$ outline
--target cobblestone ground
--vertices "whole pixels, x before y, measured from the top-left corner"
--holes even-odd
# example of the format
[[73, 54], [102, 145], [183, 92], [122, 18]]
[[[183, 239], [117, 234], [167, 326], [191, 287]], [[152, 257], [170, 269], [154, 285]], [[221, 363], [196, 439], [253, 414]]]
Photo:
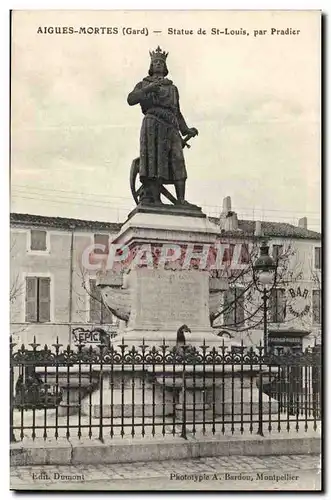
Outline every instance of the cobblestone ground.
[[11, 489], [18, 490], [30, 489], [39, 490], [83, 490], [87, 491], [96, 490], [152, 490], [156, 491], [171, 490], [281, 490], [289, 491], [298, 490], [312, 490], [319, 491], [321, 487], [320, 456], [316, 455], [291, 455], [279, 456], [254, 457], [248, 456], [214, 457], [195, 459], [163, 461], [159, 462], [144, 462], [88, 466], [35, 466], [11, 467]]

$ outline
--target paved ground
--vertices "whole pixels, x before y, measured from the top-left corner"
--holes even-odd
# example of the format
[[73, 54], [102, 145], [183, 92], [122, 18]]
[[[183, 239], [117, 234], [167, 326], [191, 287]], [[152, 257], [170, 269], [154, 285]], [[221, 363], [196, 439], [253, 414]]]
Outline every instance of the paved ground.
[[281, 490], [289, 491], [298, 490], [321, 490], [320, 456], [314, 455], [291, 455], [283, 456], [251, 457], [247, 456], [213, 457], [186, 460], [103, 465], [91, 466], [37, 466], [15, 467], [11, 468], [11, 489], [60, 490], [150, 490], [158, 491], [167, 490]]

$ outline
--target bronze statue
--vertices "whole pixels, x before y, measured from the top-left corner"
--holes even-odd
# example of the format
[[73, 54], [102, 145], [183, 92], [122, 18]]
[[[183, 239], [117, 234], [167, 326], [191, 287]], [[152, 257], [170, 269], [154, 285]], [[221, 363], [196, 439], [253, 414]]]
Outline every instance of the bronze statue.
[[[166, 78], [168, 71], [166, 63], [167, 53], [163, 52], [159, 46], [155, 51], [150, 52], [151, 60], [149, 75], [136, 85], [134, 89], [128, 96], [128, 105], [140, 104], [144, 117], [141, 128], [140, 139], [140, 158], [133, 162], [133, 171], [139, 172], [140, 179], [142, 186], [136, 196], [131, 182], [131, 188], [137, 203], [146, 204], [156, 204], [161, 203], [160, 195], [164, 194], [172, 203], [181, 205], [188, 204], [185, 200], [185, 186], [187, 175], [183, 152], [183, 146], [187, 145], [187, 141], [198, 134], [197, 129], [188, 127], [180, 111], [178, 90], [171, 80]], [[174, 184], [177, 198], [173, 197], [163, 186], [165, 184]]]

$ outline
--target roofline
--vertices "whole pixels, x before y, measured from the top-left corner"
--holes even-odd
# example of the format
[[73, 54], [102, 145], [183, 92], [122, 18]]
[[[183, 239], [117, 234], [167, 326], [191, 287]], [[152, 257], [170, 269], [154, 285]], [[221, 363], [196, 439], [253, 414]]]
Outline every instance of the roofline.
[[267, 233], [262, 236], [256, 236], [250, 233], [245, 233], [242, 231], [235, 232], [227, 231], [220, 232], [219, 237], [239, 239], [245, 239], [249, 238], [250, 240], [254, 239], [258, 241], [281, 238], [291, 240], [295, 239], [298, 240], [306, 240], [319, 241], [322, 239], [322, 235], [318, 232], [318, 236], [312, 236], [294, 235], [288, 236], [290, 235], [276, 234], [269, 234]]
[[[69, 218], [57, 216], [45, 216], [36, 214], [20, 213], [10, 213], [10, 226], [18, 226], [51, 227], [55, 229], [69, 229], [92, 230], [94, 226], [95, 229], [108, 231], [112, 229], [119, 231], [123, 223]], [[320, 241], [322, 237], [321, 233], [320, 233], [306, 229], [308, 231], [316, 234], [312, 235], [277, 235], [265, 233], [263, 236], [256, 236], [251, 233], [246, 233], [242, 231], [220, 231], [219, 236], [239, 239], [243, 239], [247, 238], [251, 239], [276, 238], [304, 240]], [[262, 221], [266, 224], [282, 224], [282, 222], [268, 221]], [[212, 223], [216, 224], [215, 217], [208, 217]], [[39, 220], [29, 221], [28, 217], [39, 219]], [[249, 219], [241, 219], [241, 221], [253, 222]], [[296, 228], [298, 227], [288, 223], [290, 227]], [[52, 218], [54, 221], [52, 224]]]
[[[90, 230], [94, 227], [98, 230], [109, 230], [113, 229], [119, 231], [123, 223], [90, 220], [69, 218], [57, 216], [44, 216], [36, 214], [10, 213], [10, 226], [37, 227], [47, 227], [57, 229], [59, 230], [68, 229]], [[36, 219], [34, 220], [29, 220], [29, 217]]]

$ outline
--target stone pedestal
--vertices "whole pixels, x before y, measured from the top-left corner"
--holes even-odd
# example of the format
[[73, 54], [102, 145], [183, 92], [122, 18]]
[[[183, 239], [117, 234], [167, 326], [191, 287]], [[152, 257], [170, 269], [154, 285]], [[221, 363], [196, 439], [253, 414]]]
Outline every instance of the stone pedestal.
[[[251, 370], [246, 367], [242, 370], [240, 366], [225, 366], [224, 369], [216, 366], [213, 374], [212, 366], [206, 366], [203, 378], [199, 377], [204, 369], [200, 366], [196, 368], [195, 376], [193, 375], [191, 366], [185, 373], [185, 383], [183, 373], [178, 372], [177, 379], [177, 387], [180, 388], [178, 404], [176, 406], [176, 415], [181, 418], [185, 403], [186, 419], [192, 421], [194, 413], [194, 420], [212, 419], [214, 415], [224, 417], [230, 416], [239, 417], [243, 415], [244, 419], [249, 419], [250, 415], [255, 415], [259, 413], [260, 405], [259, 399], [260, 393], [256, 383], [259, 376], [257, 366]], [[262, 392], [262, 412], [273, 414], [278, 413], [279, 403]], [[158, 381], [162, 384], [162, 380], [159, 376]]]
[[103, 368], [103, 387], [102, 394], [99, 388], [93, 393], [91, 398], [86, 398], [82, 403], [82, 412], [87, 415], [89, 414], [89, 408], [91, 403], [91, 410], [92, 418], [127, 418], [153, 417], [169, 416], [174, 413], [175, 406], [178, 401], [178, 390], [164, 390], [163, 385], [157, 384], [153, 372], [136, 367], [134, 374], [128, 368], [123, 372], [120, 366], [114, 366], [112, 373], [109, 366]]
[[90, 372], [88, 366], [82, 365], [80, 372], [77, 366], [69, 367], [69, 377], [67, 367], [47, 367], [47, 371], [42, 367], [36, 367], [36, 371], [47, 380], [47, 383], [55, 387], [57, 383], [62, 393], [62, 400], [58, 407], [58, 417], [77, 414], [82, 403], [87, 396], [97, 389], [99, 381], [99, 372]]

